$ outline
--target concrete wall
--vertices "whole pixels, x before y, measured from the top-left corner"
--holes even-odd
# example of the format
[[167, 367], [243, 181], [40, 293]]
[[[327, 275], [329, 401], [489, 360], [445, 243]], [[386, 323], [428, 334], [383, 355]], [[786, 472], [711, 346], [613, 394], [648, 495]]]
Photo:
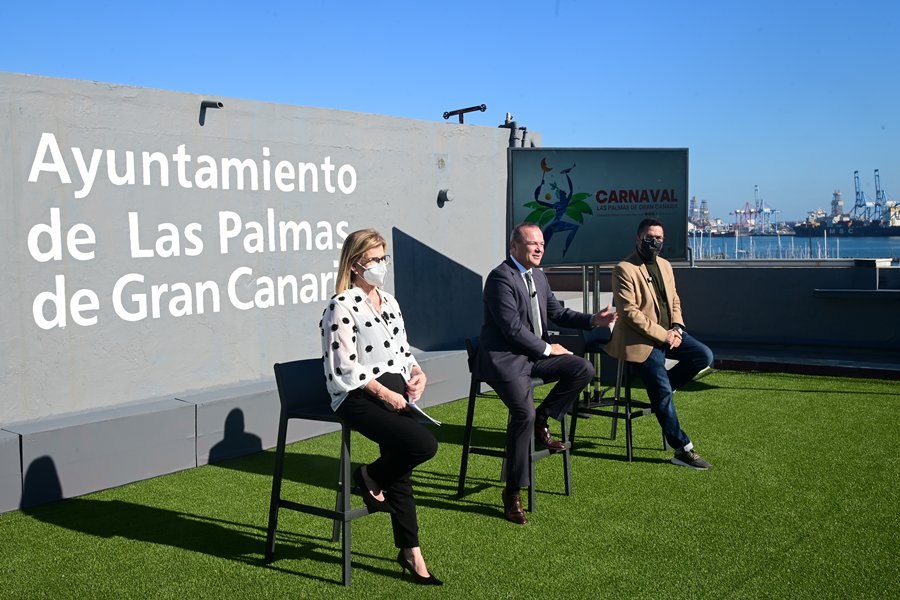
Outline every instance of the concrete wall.
[[877, 269], [873, 260], [848, 260], [816, 265], [789, 264], [772, 261], [754, 266], [715, 265], [715, 261], [707, 261], [699, 268], [682, 267], [674, 269], [686, 324], [691, 333], [711, 340], [711, 344], [730, 347], [760, 345], [792, 347], [807, 353], [831, 353], [835, 358], [857, 354], [882, 355], [887, 363], [900, 357], [900, 320], [897, 315], [900, 291], [886, 287], [897, 278], [898, 268]]
[[[398, 266], [386, 284], [389, 292], [424, 276], [427, 284], [442, 285], [464, 272], [467, 290], [447, 290], [464, 305], [436, 337], [417, 324], [411, 333], [423, 350], [455, 341], [478, 323], [470, 320], [481, 300], [470, 293], [503, 256], [508, 130], [421, 121], [68, 80], [0, 73], [0, 232], [0, 293], [5, 311], [0, 330], [3, 364], [0, 380], [0, 425], [124, 403], [255, 382], [271, 376], [271, 365], [279, 360], [320, 354], [315, 324], [333, 287], [332, 275], [344, 235], [358, 228], [376, 227], [388, 238]], [[317, 192], [307, 174], [305, 191], [279, 189], [275, 176], [280, 168], [296, 172], [298, 163], [311, 163], [317, 174]], [[301, 233], [300, 248], [280, 248], [279, 224], [288, 221], [308, 223], [312, 239]], [[222, 160], [253, 160], [258, 171], [253, 183], [247, 168], [241, 191], [235, 168], [229, 168], [229, 189], [225, 189]], [[133, 152], [133, 180], [117, 186], [109, 177], [110, 150], [115, 153], [115, 174], [126, 176], [126, 152]], [[300, 299], [278, 299], [278, 277], [296, 277]], [[212, 281], [220, 299], [217, 311], [206, 292], [201, 315], [195, 284]], [[149, 181], [144, 181], [144, 153], [158, 153], [168, 167], [168, 185], [162, 185], [159, 161], [149, 163]], [[225, 108], [207, 111], [204, 127], [197, 122], [202, 99], [222, 100]], [[401, 297], [405, 309], [421, 321], [431, 309]], [[436, 196], [441, 188], [452, 188], [456, 200], [439, 207]], [[167, 284], [154, 315], [151, 289]], [[94, 180], [87, 191], [77, 157]], [[143, 277], [116, 290], [129, 274]], [[218, 173], [214, 177], [202, 156], [209, 156]], [[143, 295], [147, 297], [147, 316], [139, 315]], [[191, 161], [176, 157], [181, 144]], [[88, 307], [73, 315], [71, 304]], [[59, 227], [50, 221], [58, 208]], [[172, 286], [186, 283], [190, 293]], [[54, 248], [52, 231], [60, 231]], [[38, 243], [29, 250], [29, 235]]]
[[[0, 323], [0, 429], [41, 442], [43, 433], [118, 419], [125, 406], [180, 402], [169, 427], [194, 426], [195, 463], [232, 455], [243, 442], [267, 446], [272, 432], [264, 426], [277, 409], [272, 363], [321, 355], [317, 323], [331, 293], [341, 245], [348, 232], [373, 226], [387, 238], [396, 262], [386, 286], [402, 303], [412, 344], [423, 351], [456, 348], [480, 327], [482, 279], [505, 256], [506, 154], [510, 133], [506, 129], [422, 121], [0, 72], [0, 290], [4, 316]], [[88, 490], [70, 484], [59, 457], [80, 442], [48, 433], [63, 497]], [[432, 380], [445, 388], [440, 397], [467, 393], [455, 359], [448, 358], [448, 376]], [[29, 461], [13, 470], [7, 450], [20, 444], [0, 437], [0, 479], [29, 472]], [[224, 108], [206, 110], [200, 125], [202, 100], [222, 101]], [[139, 473], [142, 478], [171, 470], [168, 463]], [[219, 444], [243, 425], [235, 447]], [[439, 190], [452, 189], [454, 201], [438, 203]], [[301, 226], [297, 248], [290, 226]], [[121, 478], [95, 478], [99, 486]], [[27, 460], [42, 458], [37, 445]], [[113, 445], [122, 440], [111, 434], [105, 438]]]

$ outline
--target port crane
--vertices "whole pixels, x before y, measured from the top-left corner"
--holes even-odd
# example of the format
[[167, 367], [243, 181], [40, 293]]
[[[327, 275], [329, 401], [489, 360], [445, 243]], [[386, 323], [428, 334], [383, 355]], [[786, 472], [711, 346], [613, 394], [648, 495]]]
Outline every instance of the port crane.
[[854, 207], [850, 214], [855, 219], [870, 220], [874, 211], [875, 204], [861, 187], [859, 179], [859, 172], [855, 170], [854, 177], [856, 198]]
[[[754, 185], [755, 205], [751, 205], [748, 201], [742, 208], [728, 214], [735, 215], [735, 223], [736, 231], [741, 232], [745, 227], [748, 231], [765, 234], [774, 233], [777, 229], [777, 213], [780, 212], [767, 205], [760, 196], [759, 191], [759, 185]], [[771, 220], [773, 215], [775, 215], [775, 221]]]
[[888, 198], [896, 206], [896, 202], [891, 195], [884, 190], [881, 186], [879, 169], [875, 169], [874, 173], [875, 175], [876, 196], [873, 219], [886, 220], [890, 220], [890, 212], [888, 208]]

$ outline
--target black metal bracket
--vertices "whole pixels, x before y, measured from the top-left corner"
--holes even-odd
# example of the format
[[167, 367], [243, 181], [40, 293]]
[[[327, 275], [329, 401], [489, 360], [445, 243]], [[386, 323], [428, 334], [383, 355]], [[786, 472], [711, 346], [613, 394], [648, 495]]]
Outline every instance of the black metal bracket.
[[464, 123], [464, 119], [463, 114], [476, 111], [486, 112], [486, 104], [481, 104], [481, 105], [453, 111], [445, 112], [443, 113], [443, 117], [445, 120], [452, 116], [459, 115], [459, 123], [462, 124]]
[[218, 101], [203, 100], [201, 103], [199, 118], [199, 122], [200, 126], [204, 126], [205, 122], [207, 108], [211, 108], [218, 109], [223, 108], [223, 103]]

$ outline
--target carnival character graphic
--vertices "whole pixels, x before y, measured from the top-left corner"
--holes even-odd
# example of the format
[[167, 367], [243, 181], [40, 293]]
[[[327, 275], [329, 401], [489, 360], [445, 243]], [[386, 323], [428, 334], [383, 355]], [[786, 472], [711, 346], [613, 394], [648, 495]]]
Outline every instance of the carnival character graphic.
[[[563, 252], [564, 257], [579, 228], [584, 222], [584, 214], [593, 215], [592, 210], [584, 200], [593, 194], [584, 192], [573, 194], [573, 184], [569, 174], [576, 165], [560, 171], [558, 175], [564, 175], [568, 184], [568, 192], [558, 186], [555, 180], [546, 184], [546, 177], [554, 168], [548, 167], [545, 158], [541, 160], [542, 177], [541, 182], [535, 190], [534, 202], [528, 202], [523, 206], [534, 209], [524, 221], [535, 223], [543, 230], [545, 245], [549, 246], [554, 233], [569, 231]], [[545, 193], [544, 200], [540, 200], [545, 184], [553, 191]], [[555, 192], [557, 202], [550, 202]], [[567, 217], [575, 222], [565, 221], [562, 217]]]

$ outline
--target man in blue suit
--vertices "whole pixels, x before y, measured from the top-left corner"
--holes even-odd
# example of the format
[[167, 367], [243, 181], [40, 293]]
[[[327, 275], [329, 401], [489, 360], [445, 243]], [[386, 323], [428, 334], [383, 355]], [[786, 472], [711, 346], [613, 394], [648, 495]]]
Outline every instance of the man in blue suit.
[[[550, 322], [563, 328], [586, 329], [598, 326], [608, 327], [617, 317], [608, 307], [595, 316], [566, 309], [553, 295], [545, 275], [538, 267], [544, 252], [544, 238], [540, 229], [535, 223], [522, 223], [514, 228], [510, 240], [510, 257], [489, 273], [483, 292], [484, 319], [473, 367], [475, 377], [488, 383], [511, 411], [506, 438], [507, 460], [507, 483], [502, 495], [505, 518], [517, 524], [527, 524], [521, 501], [520, 490], [529, 484], [529, 436], [534, 435], [536, 443], [551, 450], [563, 450], [565, 445], [551, 438], [547, 424], [549, 417], [562, 420], [581, 392], [594, 376], [594, 366], [582, 357], [576, 356], [559, 344], [551, 344], [547, 331]], [[531, 384], [531, 376], [559, 380], [545, 400], [535, 409]]]

